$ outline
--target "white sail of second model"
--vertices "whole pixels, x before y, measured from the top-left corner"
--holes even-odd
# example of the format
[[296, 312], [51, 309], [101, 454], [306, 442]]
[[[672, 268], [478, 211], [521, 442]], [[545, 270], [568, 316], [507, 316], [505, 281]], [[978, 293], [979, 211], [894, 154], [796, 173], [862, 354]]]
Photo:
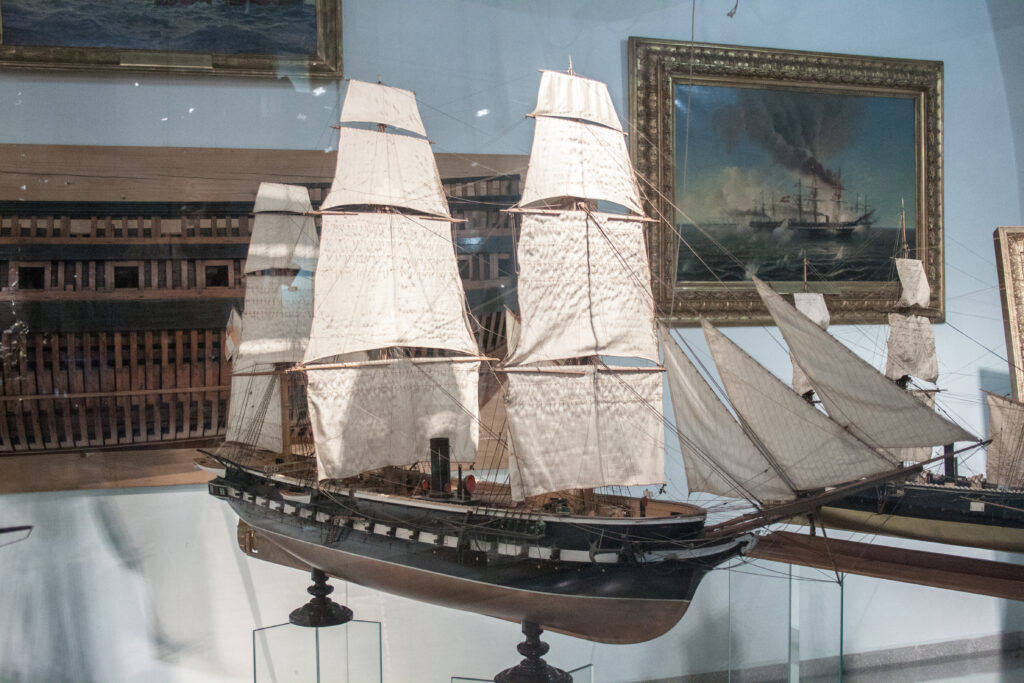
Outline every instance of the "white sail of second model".
[[959, 441], [975, 441], [974, 436], [935, 413], [913, 396], [899, 387], [793, 307], [763, 282], [755, 278], [755, 286], [795, 358], [808, 377], [831, 418], [867, 444], [876, 448], [889, 448], [942, 445]]
[[318, 243], [306, 187], [261, 183], [254, 206], [256, 215], [246, 262], [246, 290], [243, 316], [230, 322], [232, 330], [240, 330], [240, 340], [234, 353], [231, 399], [227, 423], [226, 440], [279, 452], [283, 449], [280, 386], [280, 377], [269, 373], [279, 363], [295, 363], [301, 360], [305, 351], [311, 320], [313, 293], [311, 271], [316, 268]]
[[[540, 84], [534, 142], [520, 206], [523, 217], [518, 249], [520, 322], [507, 359], [507, 405], [512, 447], [509, 466], [514, 500], [562, 489], [663, 482], [664, 476], [661, 374], [644, 369], [604, 368], [599, 364], [575, 364], [575, 358], [605, 356], [658, 360], [653, 304], [638, 189], [621, 128], [605, 84], [578, 76], [544, 71]], [[609, 214], [595, 209], [601, 200], [626, 207], [627, 215]]]
[[914, 314], [913, 307], [925, 308], [929, 305], [930, 289], [922, 262], [916, 259], [895, 259], [898, 274], [901, 284], [901, 296], [898, 306], [904, 310], [889, 314], [889, 330], [886, 375], [892, 379], [900, 379], [906, 376], [913, 376], [934, 383], [938, 378], [938, 370], [934, 336], [930, 320], [926, 317]]
[[986, 397], [990, 415], [989, 424], [989, 435], [991, 442], [987, 450], [986, 468], [988, 481], [998, 486], [1013, 489], [1024, 489], [1024, 404], [1018, 401], [986, 392]]
[[[819, 293], [798, 292], [794, 294], [794, 305], [798, 310], [823, 329], [827, 330], [830, 322], [830, 315], [823, 295]], [[795, 359], [791, 355], [792, 376], [791, 385], [796, 393], [803, 395], [813, 390], [811, 383]]]

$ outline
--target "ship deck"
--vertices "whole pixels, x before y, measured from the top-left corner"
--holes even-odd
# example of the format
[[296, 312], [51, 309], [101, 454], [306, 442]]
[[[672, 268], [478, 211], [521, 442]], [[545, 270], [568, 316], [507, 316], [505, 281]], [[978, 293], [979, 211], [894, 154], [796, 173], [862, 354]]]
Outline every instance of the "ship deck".
[[[513, 501], [511, 487], [508, 481], [498, 481], [483, 478], [483, 473], [470, 469], [462, 471], [464, 481], [473, 474], [476, 488], [462, 500], [457, 499], [459, 488], [458, 473], [450, 479], [451, 494], [431, 494], [423, 490], [423, 484], [430, 481], [429, 464], [420, 463], [407, 467], [387, 467], [347, 479], [316, 481], [316, 463], [314, 457], [295, 453], [291, 459], [282, 458], [280, 454], [256, 449], [241, 459], [221, 452], [217, 455], [248, 469], [266, 475], [284, 484], [301, 488], [315, 485], [321, 490], [345, 496], [352, 492], [410, 499], [423, 502], [460, 503], [471, 502], [493, 508], [530, 513], [553, 513], [570, 516], [633, 519], [644, 517], [652, 519], [675, 517], [700, 517], [706, 515], [706, 509], [686, 502], [650, 498], [644, 505], [641, 497], [631, 495], [623, 486], [623, 494], [598, 492], [588, 489], [575, 489], [548, 493], [521, 501]], [[197, 465], [210, 469], [219, 466], [213, 458], [205, 457], [197, 461]]]

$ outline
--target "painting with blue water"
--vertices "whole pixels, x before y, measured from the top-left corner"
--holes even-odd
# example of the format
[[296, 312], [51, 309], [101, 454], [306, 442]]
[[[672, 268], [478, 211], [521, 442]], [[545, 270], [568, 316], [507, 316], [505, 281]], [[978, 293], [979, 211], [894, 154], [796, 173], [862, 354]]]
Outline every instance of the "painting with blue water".
[[[895, 280], [893, 256], [901, 256], [906, 243], [910, 257], [915, 256], [917, 187], [914, 98], [907, 96], [882, 96], [776, 88], [678, 84], [674, 85], [676, 224], [682, 238], [676, 279], [689, 282], [742, 281], [754, 275], [768, 281], [801, 281], [806, 264], [808, 280], [868, 282]], [[901, 206], [905, 206], [906, 242], [901, 227]]]
[[4, 45], [88, 48], [109, 48], [193, 53], [244, 54], [286, 56], [305, 56], [317, 53], [317, 9], [315, 0], [62, 0], [58, 2], [42, 2], [38, 0], [3, 0], [0, 17]]

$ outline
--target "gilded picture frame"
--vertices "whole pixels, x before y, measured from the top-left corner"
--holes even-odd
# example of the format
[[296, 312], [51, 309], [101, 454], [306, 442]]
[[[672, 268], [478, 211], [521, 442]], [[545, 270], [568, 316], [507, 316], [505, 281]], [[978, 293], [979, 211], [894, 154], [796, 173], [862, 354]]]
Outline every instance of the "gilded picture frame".
[[[652, 280], [661, 319], [674, 326], [696, 325], [702, 317], [720, 324], [747, 325], [771, 323], [748, 277], [755, 273], [780, 292], [815, 291], [825, 293], [834, 323], [881, 323], [893, 308], [900, 292], [892, 257], [905, 255], [922, 259], [933, 292], [927, 314], [935, 323], [944, 320], [942, 149], [942, 62], [871, 57], [673, 41], [632, 37], [628, 38], [630, 142], [649, 216], [661, 218], [649, 234]], [[720, 251], [717, 257], [688, 252], [693, 237]]]
[[[55, 5], [27, 0], [0, 0], [0, 67], [64, 70], [103, 70], [275, 77], [290, 76], [333, 79], [342, 78], [341, 19], [341, 0], [248, 3], [244, 0], [220, 0], [196, 3], [185, 0], [161, 0], [133, 5], [92, 0], [74, 0]], [[96, 34], [95, 27], [104, 27], [105, 33]]]
[[1013, 397], [1019, 401], [1024, 395], [1024, 227], [999, 227], [993, 234], [1006, 341], [1006, 347]]

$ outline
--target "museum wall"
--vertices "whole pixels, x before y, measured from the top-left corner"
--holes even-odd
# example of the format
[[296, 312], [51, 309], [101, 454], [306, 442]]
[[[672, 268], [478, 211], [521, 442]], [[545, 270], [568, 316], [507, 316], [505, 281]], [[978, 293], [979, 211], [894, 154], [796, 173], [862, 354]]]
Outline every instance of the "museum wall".
[[[236, 547], [234, 514], [198, 486], [109, 492], [62, 492], [0, 496], [0, 524], [35, 524], [31, 539], [0, 550], [0, 680], [208, 681], [252, 680], [252, 629], [286, 621], [288, 612], [305, 601], [308, 576], [246, 557]], [[1004, 336], [991, 236], [995, 227], [1024, 221], [1024, 90], [1018, 74], [1024, 46], [1024, 11], [1016, 2], [740, 0], [731, 18], [734, 0], [696, 0], [692, 33], [696, 41], [943, 61], [947, 321], [935, 330], [944, 385], [968, 427], [984, 434], [981, 389], [1007, 390]], [[570, 58], [577, 73], [607, 81], [622, 118], [627, 118], [626, 40], [630, 35], [681, 40], [691, 37], [691, 3], [666, 0], [626, 3], [610, 0], [519, 1], [487, 0], [344, 0], [343, 39], [345, 75], [415, 90], [435, 152], [459, 154], [528, 154], [532, 135], [531, 111], [540, 68], [565, 69]], [[7, 70], [0, 73], [0, 143], [331, 150], [343, 86], [286, 73], [275, 79], [167, 76], [148, 73], [69, 73]], [[600, 681], [630, 681], [785, 662], [790, 582], [785, 565], [711, 572], [682, 623], [658, 640], [634, 646], [597, 645], [549, 633], [550, 662], [568, 668], [592, 661]], [[992, 636], [1024, 630], [1021, 603], [884, 581], [848, 576], [841, 611], [837, 588], [805, 587], [805, 620], [821, 620], [811, 629], [838, 635], [840, 612], [847, 654]], [[489, 676], [516, 661], [519, 626], [342, 585], [335, 594], [363, 619], [381, 621], [385, 681], [447, 681], [450, 674]], [[754, 355], [785, 380], [790, 376], [788, 356], [762, 329], [729, 328], [729, 337], [756, 345]], [[884, 338], [882, 328], [835, 327], [833, 331], [871, 361]], [[808, 639], [803, 658], [836, 655], [835, 638]], [[1008, 554], [962, 551], [972, 556], [1020, 562]], [[697, 330], [683, 336], [703, 349]], [[685, 490], [677, 467], [673, 490]]]

